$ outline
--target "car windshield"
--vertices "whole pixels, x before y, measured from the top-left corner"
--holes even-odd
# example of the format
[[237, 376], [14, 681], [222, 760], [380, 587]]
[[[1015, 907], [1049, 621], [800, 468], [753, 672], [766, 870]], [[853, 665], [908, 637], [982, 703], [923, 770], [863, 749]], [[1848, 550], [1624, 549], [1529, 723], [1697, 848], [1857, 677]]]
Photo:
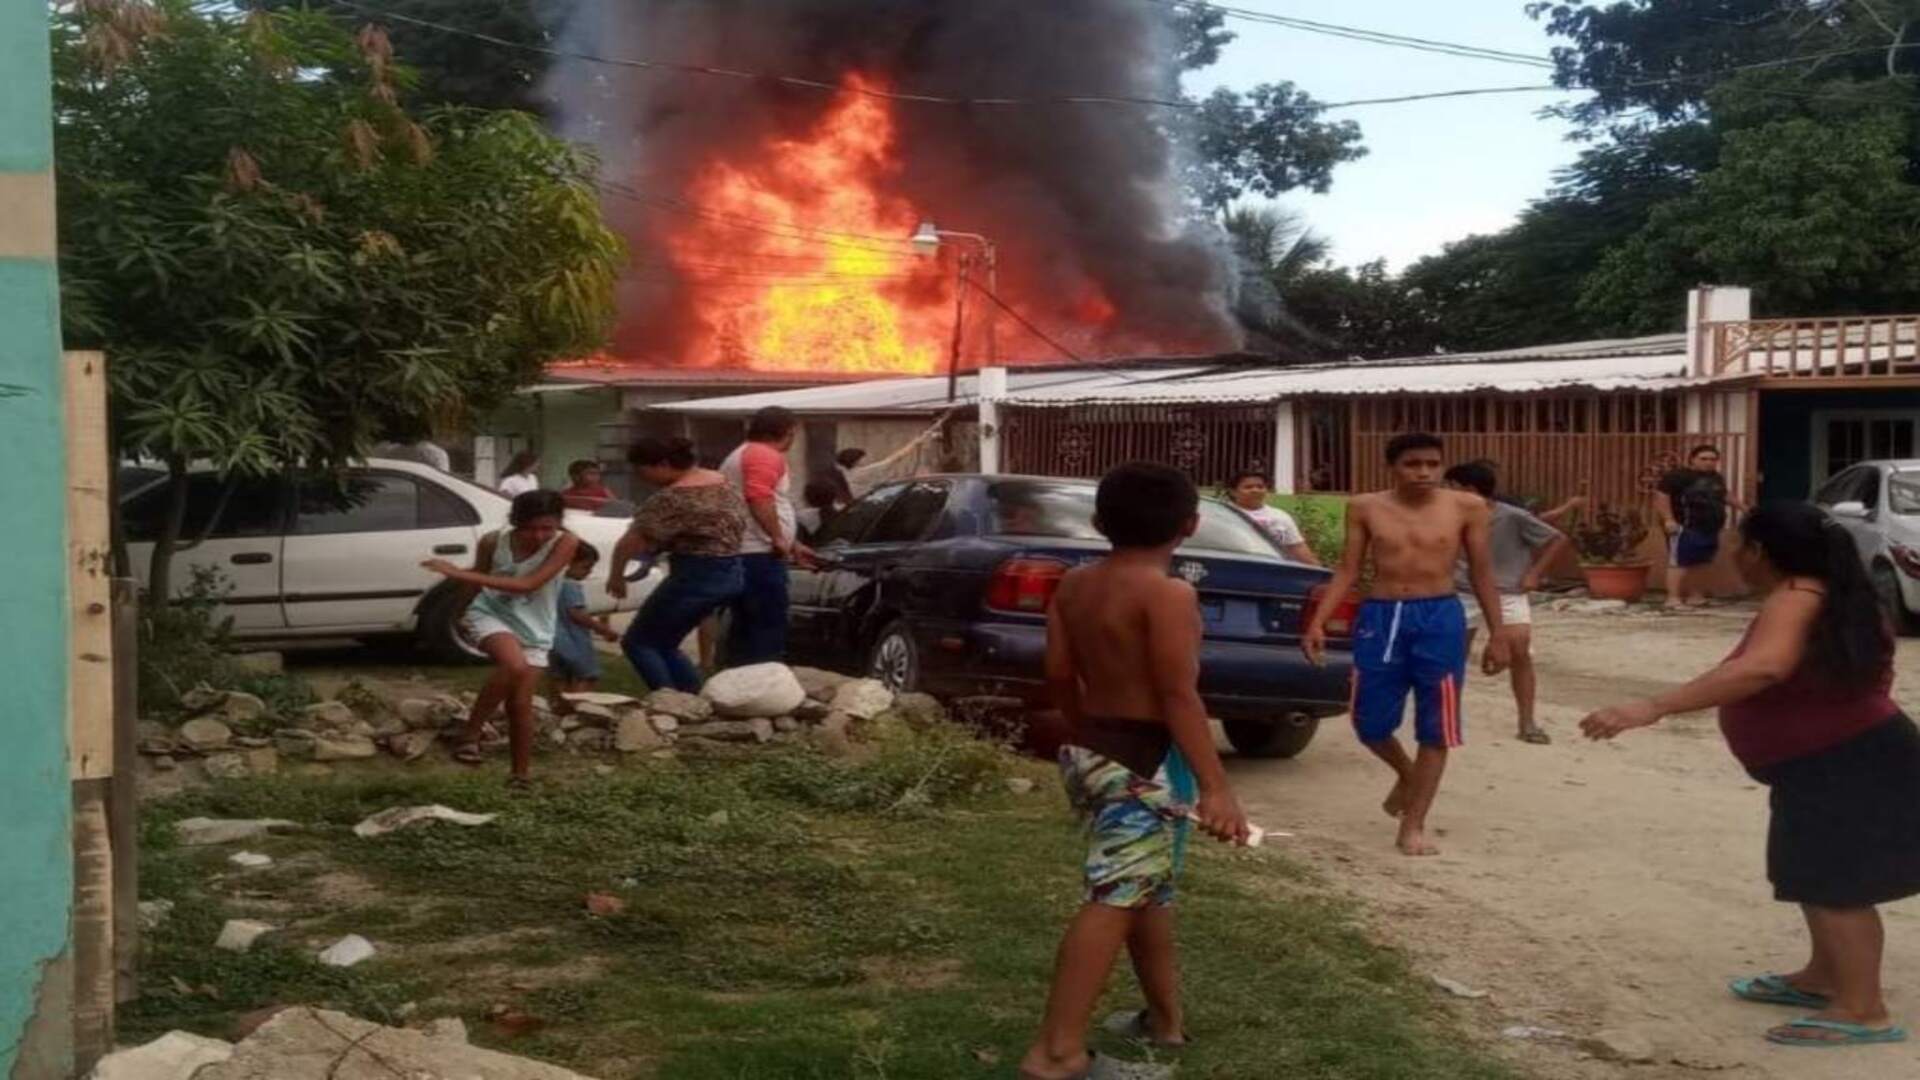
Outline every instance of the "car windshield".
[[[1067, 481], [1007, 480], [990, 484], [989, 495], [993, 508], [991, 531], [998, 535], [1083, 540], [1104, 540], [1093, 525], [1096, 487]], [[1184, 548], [1238, 554], [1273, 556], [1278, 553], [1269, 538], [1239, 512], [1217, 501], [1201, 500], [1199, 529]]]
[[1920, 470], [1906, 470], [1893, 473], [1888, 482], [1889, 505], [1893, 513], [1904, 515], [1920, 515]]

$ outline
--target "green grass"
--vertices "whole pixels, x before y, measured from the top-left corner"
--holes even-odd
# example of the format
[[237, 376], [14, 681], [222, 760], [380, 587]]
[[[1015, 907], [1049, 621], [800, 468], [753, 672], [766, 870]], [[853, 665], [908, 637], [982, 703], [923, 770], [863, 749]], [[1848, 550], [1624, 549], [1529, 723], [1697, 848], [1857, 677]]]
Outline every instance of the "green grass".
[[[801, 1080], [1009, 1077], [1038, 1016], [1055, 942], [1075, 903], [1080, 841], [1040, 768], [948, 731], [893, 734], [873, 759], [850, 764], [793, 747], [625, 766], [599, 777], [578, 757], [542, 758], [542, 787], [519, 799], [504, 794], [497, 772], [344, 770], [331, 779], [289, 778], [234, 782], [148, 806], [143, 828], [142, 892], [176, 901], [174, 917], [150, 939], [140, 998], [120, 1016], [123, 1038], [143, 1038], [176, 1026], [223, 1036], [237, 1015], [273, 1003], [325, 1003], [389, 1022], [411, 1001], [422, 1016], [463, 1015], [478, 1042], [564, 1064], [607, 1080]], [[1180, 916], [1196, 1046], [1181, 1057], [1181, 1077], [1390, 1080], [1507, 1080], [1517, 1075], [1463, 1040], [1447, 1008], [1399, 955], [1374, 944], [1304, 870], [1270, 852], [1235, 852], [1209, 845], [1196, 851]], [[173, 846], [171, 822], [195, 814], [291, 817], [310, 829], [257, 845], [278, 860], [272, 869], [245, 875], [224, 864], [229, 850]], [[438, 826], [368, 841], [352, 837], [350, 824], [387, 805], [431, 802], [502, 815], [491, 827]], [[209, 948], [224, 917], [260, 917], [291, 929], [241, 956]], [[363, 932], [382, 947], [379, 957], [345, 973], [318, 967], [312, 951], [343, 932]], [[485, 1020], [496, 1004], [537, 1016], [545, 1026], [515, 1038]], [[616, 893], [628, 906], [615, 918], [589, 918], [582, 899], [592, 891]], [[1001, 780], [1012, 771], [1043, 779], [1040, 794], [1012, 797]], [[1137, 995], [1121, 964], [1107, 1006], [1131, 1007]], [[1144, 1049], [1108, 1043], [1106, 1048], [1140, 1059]]]

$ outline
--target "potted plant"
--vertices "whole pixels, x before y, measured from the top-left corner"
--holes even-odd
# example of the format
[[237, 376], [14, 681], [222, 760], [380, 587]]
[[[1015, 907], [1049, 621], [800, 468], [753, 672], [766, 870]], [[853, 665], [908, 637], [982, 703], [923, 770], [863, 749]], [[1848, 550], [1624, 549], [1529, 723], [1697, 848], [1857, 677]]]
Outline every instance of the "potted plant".
[[1638, 600], [1644, 595], [1651, 566], [1643, 550], [1650, 530], [1645, 517], [1639, 510], [1617, 508], [1603, 504], [1574, 521], [1570, 531], [1591, 596], [1598, 599]]

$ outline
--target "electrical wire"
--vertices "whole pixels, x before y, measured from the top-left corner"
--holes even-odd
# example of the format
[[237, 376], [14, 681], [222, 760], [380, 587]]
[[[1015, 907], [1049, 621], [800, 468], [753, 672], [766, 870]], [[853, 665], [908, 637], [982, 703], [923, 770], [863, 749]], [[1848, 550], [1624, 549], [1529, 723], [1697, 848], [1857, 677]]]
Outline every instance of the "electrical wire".
[[1085, 358], [1047, 334], [1004, 300], [990, 288], [971, 277], [967, 277], [965, 282], [982, 294], [998, 308], [1039, 339], [1077, 363], [1086, 363]]
[[1182, 10], [1217, 13], [1229, 18], [1375, 44], [1467, 58], [1546, 68], [1554, 67], [1554, 61], [1548, 57], [1393, 33], [1313, 20], [1198, 0], [1139, 0], [1144, 2]]

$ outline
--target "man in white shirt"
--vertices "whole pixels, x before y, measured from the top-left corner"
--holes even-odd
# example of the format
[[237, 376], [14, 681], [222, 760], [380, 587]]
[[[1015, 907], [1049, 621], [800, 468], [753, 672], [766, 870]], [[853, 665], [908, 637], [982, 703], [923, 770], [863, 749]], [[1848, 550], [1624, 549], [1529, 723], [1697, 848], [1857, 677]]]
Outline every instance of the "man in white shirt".
[[1321, 562], [1313, 552], [1294, 518], [1286, 512], [1267, 504], [1271, 488], [1265, 475], [1256, 471], [1245, 471], [1235, 477], [1228, 490], [1232, 503], [1264, 530], [1291, 560], [1309, 565], [1320, 566]]

